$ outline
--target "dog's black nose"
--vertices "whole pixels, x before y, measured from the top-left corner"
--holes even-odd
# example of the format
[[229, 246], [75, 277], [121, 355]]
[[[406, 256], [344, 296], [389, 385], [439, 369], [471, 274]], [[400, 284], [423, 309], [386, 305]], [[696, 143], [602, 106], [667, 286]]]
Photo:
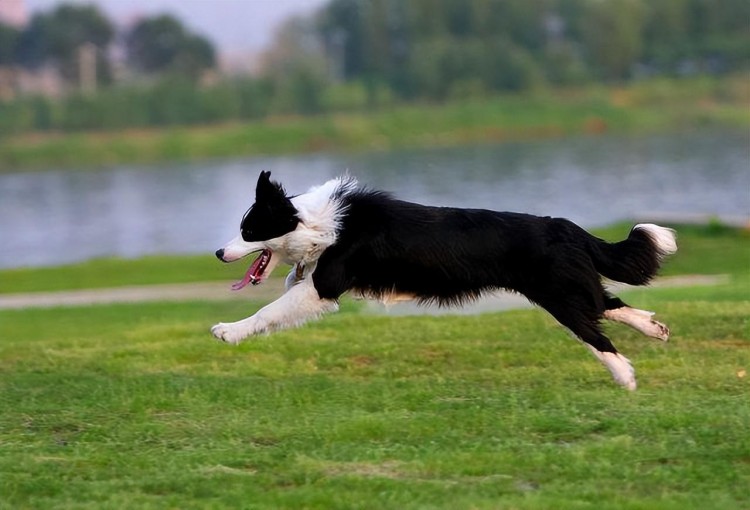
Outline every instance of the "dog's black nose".
[[220, 249], [215, 252], [216, 257], [220, 260], [223, 261], [224, 261], [224, 249]]

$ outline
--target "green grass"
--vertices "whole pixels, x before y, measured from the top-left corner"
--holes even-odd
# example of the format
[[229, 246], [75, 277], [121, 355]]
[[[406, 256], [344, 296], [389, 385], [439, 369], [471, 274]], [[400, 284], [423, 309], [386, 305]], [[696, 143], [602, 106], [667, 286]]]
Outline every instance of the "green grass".
[[237, 265], [232, 266], [219, 263], [212, 254], [192, 256], [152, 256], [134, 259], [105, 258], [57, 267], [24, 268], [0, 270], [0, 293], [68, 290], [139, 285], [197, 282], [227, 279], [239, 279], [243, 270]]
[[[725, 226], [717, 221], [707, 225], [664, 225], [674, 228], [677, 234], [678, 251], [676, 255], [668, 258], [660, 274], [667, 276], [686, 274], [723, 274], [736, 276], [750, 274], [750, 230]], [[623, 222], [607, 228], [594, 231], [599, 236], [610, 241], [620, 240], [626, 237], [634, 222]]]
[[699, 78], [688, 80], [654, 80], [621, 87], [588, 87], [573, 91], [544, 91], [533, 94], [461, 100], [440, 105], [424, 104], [403, 105], [375, 112], [342, 113], [312, 117], [271, 118], [261, 122], [227, 124], [186, 128], [145, 129], [114, 132], [21, 135], [0, 140], [0, 170], [70, 166], [89, 167], [117, 164], [200, 159], [246, 155], [302, 153], [325, 150], [375, 150], [402, 147], [450, 145], [560, 136], [583, 133], [622, 132], [646, 132], [714, 126], [744, 128], [750, 125], [746, 76], [736, 76], [723, 79]]
[[0, 312], [0, 449], [0, 493], [7, 508], [473, 508], [662, 508], [739, 509], [750, 505], [746, 488], [750, 482], [749, 380], [737, 373], [750, 367], [750, 301], [712, 303], [698, 294], [677, 302], [654, 293], [650, 300], [675, 332], [669, 345], [645, 339], [619, 326], [609, 328], [618, 346], [635, 362], [641, 387], [633, 395], [614, 386], [605, 370], [545, 314], [536, 310], [468, 317], [419, 317], [397, 318], [359, 316], [352, 308], [305, 327], [231, 347], [211, 341], [207, 328], [215, 320], [241, 317], [258, 305], [196, 303], [108, 306]]
[[[212, 341], [207, 329], [216, 321], [238, 319], [257, 309], [261, 303], [160, 303], [1, 311], [0, 321], [0, 508], [337, 508], [690, 509], [744, 509], [750, 507], [750, 398], [750, 274], [747, 233], [713, 226], [680, 229], [682, 252], [665, 268], [671, 275], [684, 271], [730, 274], [729, 282], [715, 287], [661, 288], [632, 291], [622, 297], [636, 306], [655, 310], [674, 332], [668, 344], [650, 340], [621, 325], [606, 325], [615, 343], [635, 364], [640, 388], [632, 394], [615, 386], [604, 368], [543, 311], [527, 310], [477, 316], [382, 317], [359, 314], [357, 306], [346, 300], [342, 312], [311, 324], [232, 347]], [[617, 239], [627, 228], [622, 224], [600, 234]]]

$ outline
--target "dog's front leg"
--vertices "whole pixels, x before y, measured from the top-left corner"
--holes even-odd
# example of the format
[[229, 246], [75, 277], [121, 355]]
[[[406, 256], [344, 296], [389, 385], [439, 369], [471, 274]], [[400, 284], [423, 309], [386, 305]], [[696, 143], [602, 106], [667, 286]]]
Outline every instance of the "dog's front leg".
[[220, 323], [212, 327], [211, 332], [216, 338], [228, 343], [237, 344], [249, 336], [297, 326], [324, 313], [336, 311], [339, 304], [334, 300], [320, 298], [313, 284], [312, 279], [306, 279], [291, 288], [277, 300], [264, 307], [251, 317], [232, 323]]

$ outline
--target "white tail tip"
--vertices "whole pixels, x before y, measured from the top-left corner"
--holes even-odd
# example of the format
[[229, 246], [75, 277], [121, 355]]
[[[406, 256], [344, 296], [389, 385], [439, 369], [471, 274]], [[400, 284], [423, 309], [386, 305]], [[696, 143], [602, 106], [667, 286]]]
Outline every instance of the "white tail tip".
[[655, 224], [638, 224], [633, 227], [633, 230], [641, 230], [645, 231], [655, 244], [660, 257], [663, 257], [674, 254], [677, 250], [676, 234], [675, 230], [668, 228], [659, 226]]

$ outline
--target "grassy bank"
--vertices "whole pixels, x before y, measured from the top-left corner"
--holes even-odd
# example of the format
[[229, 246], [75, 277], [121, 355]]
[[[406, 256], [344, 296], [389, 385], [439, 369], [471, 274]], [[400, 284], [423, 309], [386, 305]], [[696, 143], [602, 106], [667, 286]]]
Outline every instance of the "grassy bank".
[[[380, 317], [359, 315], [351, 305], [319, 322], [233, 347], [217, 344], [207, 333], [212, 322], [245, 316], [261, 303], [165, 303], [0, 311], [0, 508], [321, 508], [713, 509], [730, 510], [750, 507], [750, 438], [746, 432], [750, 417], [750, 327], [748, 234], [727, 228], [680, 228], [681, 251], [666, 268], [668, 273], [699, 272], [732, 274], [728, 284], [707, 288], [638, 290], [624, 297], [635, 305], [655, 309], [674, 332], [669, 344], [649, 340], [620, 325], [607, 325], [616, 345], [635, 362], [640, 389], [632, 394], [614, 386], [605, 370], [544, 312], [532, 310], [464, 317]], [[85, 279], [86, 265], [58, 270]], [[162, 263], [151, 259], [131, 262], [144, 268]], [[603, 235], [619, 237], [625, 228], [619, 225]]]
[[13, 137], [0, 141], [0, 170], [53, 167], [92, 167], [104, 165], [199, 159], [248, 155], [301, 153], [325, 150], [375, 150], [411, 146], [449, 145], [606, 132], [647, 132], [711, 126], [732, 127], [750, 127], [750, 97], [743, 76], [725, 79], [659, 80], [615, 88], [590, 88], [574, 91], [549, 91], [519, 96], [507, 96], [468, 100], [441, 105], [409, 105], [371, 113], [344, 113], [314, 117], [272, 118], [262, 122], [150, 130], [65, 134], [34, 134]]

